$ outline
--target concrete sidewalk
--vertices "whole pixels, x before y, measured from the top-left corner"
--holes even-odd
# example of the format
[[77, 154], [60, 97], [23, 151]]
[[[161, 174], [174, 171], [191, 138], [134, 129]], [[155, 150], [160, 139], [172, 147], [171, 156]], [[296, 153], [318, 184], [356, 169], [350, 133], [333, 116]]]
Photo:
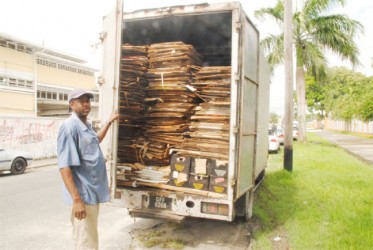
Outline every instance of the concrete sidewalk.
[[332, 143], [337, 145], [361, 160], [369, 164], [373, 165], [373, 139], [359, 137], [335, 132], [327, 131], [319, 131], [315, 133], [322, 138], [327, 140]]
[[29, 166], [27, 167], [30, 168], [35, 168], [49, 166], [53, 165], [57, 165], [57, 158], [49, 158], [45, 159], [39, 159], [33, 160], [32, 164]]

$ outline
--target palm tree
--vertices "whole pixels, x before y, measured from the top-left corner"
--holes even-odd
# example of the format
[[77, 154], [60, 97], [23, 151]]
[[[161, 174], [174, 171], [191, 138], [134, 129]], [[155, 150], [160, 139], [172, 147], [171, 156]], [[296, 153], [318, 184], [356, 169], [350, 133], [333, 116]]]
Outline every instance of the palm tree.
[[[349, 18], [345, 15], [337, 14], [328, 14], [329, 9], [337, 4], [344, 5], [345, 0], [305, 0], [302, 10], [296, 10], [293, 14], [293, 45], [295, 49], [296, 59], [296, 88], [297, 98], [299, 133], [298, 140], [302, 142], [306, 142], [306, 109], [305, 86], [305, 72], [306, 70], [317, 78], [322, 77], [325, 73], [324, 69], [327, 67], [327, 60], [324, 53], [327, 49], [339, 55], [344, 60], [349, 60], [354, 66], [359, 64], [358, 57], [358, 49], [354, 41], [354, 37], [360, 32], [363, 32], [363, 27], [359, 22]], [[280, 26], [281, 33], [277, 35], [271, 35], [261, 41], [264, 50], [268, 53], [267, 58], [269, 63], [273, 68], [277, 65], [283, 63], [284, 55], [284, 35], [283, 31], [284, 23], [284, 5], [282, 0], [278, 0], [277, 4], [272, 8], [263, 8], [255, 12], [255, 16], [261, 18], [268, 16], [274, 18]]]

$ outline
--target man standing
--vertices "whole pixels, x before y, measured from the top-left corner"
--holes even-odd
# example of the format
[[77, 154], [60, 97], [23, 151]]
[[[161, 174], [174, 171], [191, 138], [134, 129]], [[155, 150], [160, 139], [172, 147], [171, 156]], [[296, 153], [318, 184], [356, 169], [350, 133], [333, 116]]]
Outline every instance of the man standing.
[[68, 98], [69, 104], [69, 108], [72, 112], [71, 116], [61, 125], [58, 136], [57, 145], [57, 151], [58, 165], [64, 185], [63, 190], [64, 202], [72, 207], [71, 220], [73, 227], [73, 236], [76, 249], [98, 249], [98, 221], [99, 203], [109, 202], [110, 198], [105, 162], [99, 143], [103, 140], [112, 122], [118, 119], [119, 115], [115, 113], [110, 116], [109, 120], [105, 123], [100, 131], [96, 134], [86, 119], [91, 109], [90, 99], [94, 96], [83, 89], [74, 89], [69, 94]]

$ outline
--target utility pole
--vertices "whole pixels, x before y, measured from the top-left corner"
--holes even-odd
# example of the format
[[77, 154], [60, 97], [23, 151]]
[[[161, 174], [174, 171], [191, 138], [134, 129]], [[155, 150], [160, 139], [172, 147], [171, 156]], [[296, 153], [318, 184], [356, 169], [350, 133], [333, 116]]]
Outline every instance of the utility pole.
[[293, 43], [292, 18], [292, 0], [284, 0], [284, 21], [285, 25], [284, 40], [284, 47], [285, 69], [285, 97], [284, 120], [285, 125], [284, 128], [285, 135], [284, 142], [284, 169], [292, 172], [293, 166], [293, 104], [293, 52], [292, 47]]

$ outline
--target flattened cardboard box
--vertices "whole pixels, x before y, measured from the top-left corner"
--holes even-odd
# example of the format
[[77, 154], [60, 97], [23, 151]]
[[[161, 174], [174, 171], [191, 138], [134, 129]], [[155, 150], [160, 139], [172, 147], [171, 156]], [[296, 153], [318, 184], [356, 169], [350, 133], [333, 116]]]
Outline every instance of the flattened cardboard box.
[[172, 171], [175, 170], [179, 172], [187, 173], [187, 175], [190, 171], [191, 163], [193, 160], [193, 158], [188, 156], [181, 156], [174, 154], [171, 158], [171, 169]]
[[210, 169], [208, 163], [209, 160], [208, 159], [200, 158], [194, 158], [191, 163], [191, 168], [190, 172], [191, 174], [200, 175], [210, 175]]
[[182, 187], [188, 187], [188, 183], [189, 177], [187, 173], [179, 172], [175, 170], [172, 170], [170, 176], [170, 178], [168, 184], [173, 186]]
[[209, 184], [209, 177], [208, 175], [204, 175], [190, 174], [189, 179], [189, 187], [194, 189], [203, 190], [208, 190]]
[[227, 177], [228, 175], [228, 161], [216, 160], [208, 160], [207, 165], [208, 163], [208, 167], [210, 170], [210, 175], [216, 177]]
[[209, 191], [215, 192], [218, 193], [222, 193], [226, 194], [227, 192], [227, 178], [225, 177], [218, 177], [210, 176], [209, 187]]

